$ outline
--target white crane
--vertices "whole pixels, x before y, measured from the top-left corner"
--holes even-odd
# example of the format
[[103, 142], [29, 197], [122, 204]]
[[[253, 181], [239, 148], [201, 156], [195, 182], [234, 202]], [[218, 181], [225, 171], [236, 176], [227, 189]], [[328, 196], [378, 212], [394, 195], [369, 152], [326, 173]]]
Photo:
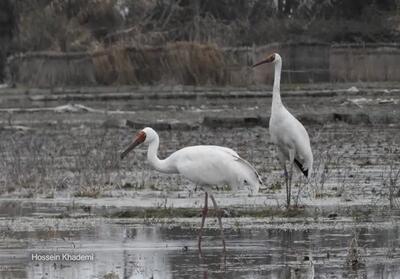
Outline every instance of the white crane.
[[[293, 165], [295, 164], [300, 171], [308, 178], [310, 177], [313, 163], [313, 156], [310, 144], [309, 135], [304, 127], [285, 107], [282, 103], [280, 93], [280, 84], [282, 63], [282, 59], [280, 55], [275, 53], [268, 56], [263, 60], [253, 65], [253, 68], [266, 63], [273, 63], [275, 67], [271, 113], [269, 124], [269, 130], [272, 141], [277, 147], [279, 161], [284, 169], [286, 186], [287, 202], [287, 207], [290, 208], [291, 192], [291, 187], [293, 171]], [[289, 175], [286, 166], [286, 161], [289, 161]]]
[[201, 255], [201, 242], [202, 232], [207, 214], [208, 210], [208, 194], [209, 194], [217, 214], [219, 226], [221, 230], [221, 234], [224, 252], [226, 249], [220, 211], [214, 197], [211, 192], [212, 186], [221, 185], [229, 185], [232, 190], [248, 189], [253, 193], [257, 193], [262, 183], [260, 177], [252, 165], [238, 155], [234, 150], [224, 147], [208, 145], [202, 145], [186, 147], [179, 150], [173, 153], [164, 160], [160, 160], [157, 155], [159, 144], [159, 135], [151, 128], [147, 127], [138, 132], [132, 143], [121, 154], [121, 160], [133, 149], [139, 144], [144, 143], [149, 145], [147, 154], [147, 158], [151, 166], [160, 172], [167, 173], [176, 173], [181, 175], [200, 186], [205, 190], [205, 201], [202, 213], [202, 220], [198, 240], [198, 247]]

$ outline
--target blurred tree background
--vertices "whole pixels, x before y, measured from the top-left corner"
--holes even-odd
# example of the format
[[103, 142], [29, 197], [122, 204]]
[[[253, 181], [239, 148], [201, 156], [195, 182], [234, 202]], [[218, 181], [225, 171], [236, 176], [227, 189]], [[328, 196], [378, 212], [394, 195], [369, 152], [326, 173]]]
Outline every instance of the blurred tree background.
[[45, 50], [75, 51], [95, 48], [100, 45], [122, 41], [142, 45], [155, 45], [173, 41], [187, 41], [212, 42], [220, 45], [237, 46], [275, 42], [302, 41], [335, 42], [367, 42], [398, 41], [399, 26], [398, 12], [400, 5], [399, 0], [232, 0], [84, 0], [3, 0], [1, 5], [0, 20], [6, 20], [8, 24], [2, 24], [2, 34], [13, 35], [13, 47], [16, 51]]
[[0, 60], [11, 54], [30, 51], [92, 51], [118, 44], [126, 44], [136, 46], [161, 45], [169, 42], [184, 41], [213, 43], [219, 46], [240, 46], [259, 45], [275, 42], [323, 42], [330, 43], [395, 42], [399, 40], [400, 22], [399, 12], [400, 0], [218, 0], [41, 0], [1, 0], [0, 5]]

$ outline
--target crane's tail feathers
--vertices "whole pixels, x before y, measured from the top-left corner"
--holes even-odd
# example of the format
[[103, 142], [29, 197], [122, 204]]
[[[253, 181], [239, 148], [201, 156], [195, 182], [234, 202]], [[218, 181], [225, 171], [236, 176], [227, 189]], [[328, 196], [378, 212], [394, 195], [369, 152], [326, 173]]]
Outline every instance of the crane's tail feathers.
[[309, 170], [304, 168], [302, 164], [296, 159], [294, 159], [294, 162], [297, 166], [308, 179], [309, 176]]
[[226, 152], [232, 156], [233, 156], [235, 160], [239, 162], [243, 165], [247, 167], [249, 171], [253, 173], [258, 183], [258, 184], [255, 190], [256, 194], [259, 190], [259, 186], [260, 187], [264, 186], [263, 181], [262, 181], [260, 176], [255, 168], [248, 162], [239, 156], [236, 152], [231, 149], [227, 148], [223, 148], [222, 151]]
[[261, 176], [259, 175], [257, 171], [249, 162], [238, 156], [235, 156], [237, 160], [243, 163], [249, 167], [253, 172], [257, 178], [259, 183], [260, 183], [261, 186], [263, 186], [263, 181], [261, 180]]

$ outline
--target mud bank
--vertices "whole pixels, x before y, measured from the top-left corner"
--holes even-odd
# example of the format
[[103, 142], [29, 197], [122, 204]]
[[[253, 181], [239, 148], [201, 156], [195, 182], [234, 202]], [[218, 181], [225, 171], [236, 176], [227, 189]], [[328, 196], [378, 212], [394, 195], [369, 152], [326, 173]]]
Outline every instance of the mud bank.
[[[203, 127], [216, 128], [249, 127], [267, 127], [269, 120], [271, 96], [270, 89], [181, 87], [175, 88], [163, 88], [124, 87], [120, 88], [98, 88], [98, 93], [91, 88], [45, 90], [29, 89], [25, 91], [18, 89], [5, 89], [0, 92], [0, 113], [3, 117], [0, 121], [0, 127], [9, 127], [11, 123], [18, 126], [36, 126], [40, 123], [51, 126], [60, 123], [70, 125], [76, 125], [80, 122], [98, 124], [107, 126], [140, 128], [144, 126], [151, 126], [158, 130], [188, 130], [199, 129]], [[317, 86], [308, 88], [288, 89], [282, 92], [285, 104], [305, 125], [323, 125], [340, 122], [356, 125], [362, 124], [367, 125], [396, 124], [400, 118], [400, 111], [398, 107], [400, 103], [399, 89], [395, 87], [382, 88], [376, 87], [357, 87], [326, 89]]]

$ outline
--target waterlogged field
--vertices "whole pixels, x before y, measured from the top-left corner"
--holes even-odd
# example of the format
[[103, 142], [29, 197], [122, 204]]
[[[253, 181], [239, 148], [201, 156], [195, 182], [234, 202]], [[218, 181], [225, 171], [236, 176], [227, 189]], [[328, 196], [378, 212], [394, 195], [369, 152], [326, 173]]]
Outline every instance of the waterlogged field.
[[[160, 92], [148, 88], [126, 92], [4, 91], [0, 92], [0, 238], [0, 278], [312, 278], [312, 273], [317, 278], [400, 278], [399, 231], [400, 150], [399, 97], [397, 89], [377, 89], [330, 91], [318, 89], [286, 92], [284, 102], [302, 120], [310, 134], [315, 161], [313, 177], [307, 182], [297, 174], [293, 191], [294, 204], [299, 207], [290, 211], [284, 210], [285, 194], [282, 172], [277, 163], [274, 148], [269, 139], [267, 125], [271, 99], [261, 91], [235, 91], [210, 89], [190, 90], [178, 89]], [[164, 157], [184, 146], [200, 144], [213, 144], [231, 147], [257, 167], [266, 185], [258, 195], [250, 196], [246, 193], [233, 193], [222, 185], [216, 189], [216, 199], [225, 212], [223, 219], [227, 241], [227, 253], [223, 255], [216, 221], [211, 214], [206, 226], [203, 259], [198, 257], [196, 242], [204, 194], [187, 181], [175, 175], [160, 174], [152, 170], [146, 162], [146, 147], [140, 147], [121, 162], [118, 154], [132, 139], [137, 130], [149, 125], [159, 131], [161, 142], [159, 156]], [[83, 261], [46, 261], [32, 260], [32, 254], [59, 255], [64, 253], [94, 257]]]
[[[208, 225], [212, 228], [205, 231], [203, 258], [199, 258], [196, 248], [196, 227], [199, 223], [192, 220], [170, 220], [166, 223], [144, 223], [139, 220], [129, 219], [114, 220], [94, 218], [74, 220], [58, 220], [42, 219], [39, 225], [36, 220], [28, 218], [13, 224], [8, 224], [14, 233], [6, 232], [3, 221], [1, 233], [4, 239], [0, 252], [2, 278], [245, 278], [309, 278], [313, 272], [316, 278], [396, 278], [400, 277], [399, 242], [399, 225], [381, 221], [371, 221], [356, 223], [349, 220], [345, 221], [320, 220], [316, 223], [302, 224], [304, 220], [287, 221], [279, 220], [271, 221], [240, 218], [226, 221], [227, 254], [223, 254], [218, 230], [212, 220]], [[44, 261], [32, 260], [32, 254], [51, 255], [69, 254], [94, 255], [94, 260], [78, 261]], [[356, 246], [348, 245], [356, 240]], [[29, 223], [30, 229], [22, 228]]]

